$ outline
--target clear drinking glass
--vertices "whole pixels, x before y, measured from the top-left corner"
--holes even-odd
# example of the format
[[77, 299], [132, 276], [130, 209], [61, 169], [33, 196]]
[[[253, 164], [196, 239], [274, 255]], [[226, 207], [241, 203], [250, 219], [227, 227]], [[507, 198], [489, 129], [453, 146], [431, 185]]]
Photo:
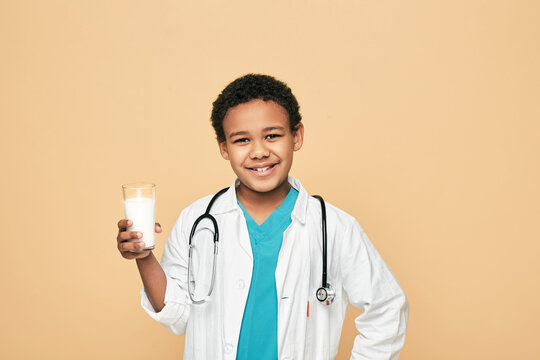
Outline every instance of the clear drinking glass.
[[127, 229], [129, 231], [140, 231], [143, 238], [132, 241], [144, 241], [146, 247], [140, 251], [151, 250], [155, 248], [155, 194], [156, 188], [155, 184], [149, 183], [141, 183], [131, 183], [122, 185], [125, 211], [125, 217], [132, 221], [132, 226]]

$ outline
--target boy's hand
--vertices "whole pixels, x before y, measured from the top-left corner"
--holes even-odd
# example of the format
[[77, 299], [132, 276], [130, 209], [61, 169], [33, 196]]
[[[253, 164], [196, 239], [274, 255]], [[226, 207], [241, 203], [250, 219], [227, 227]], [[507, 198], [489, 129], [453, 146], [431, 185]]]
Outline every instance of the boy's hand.
[[[142, 237], [142, 233], [138, 231], [127, 231], [127, 227], [132, 226], [132, 221], [128, 219], [123, 219], [118, 222], [118, 226], [119, 230], [117, 238], [117, 247], [122, 256], [127, 259], [139, 259], [147, 257], [151, 252], [151, 250], [145, 251], [141, 251], [145, 246], [144, 241], [136, 241]], [[155, 233], [161, 233], [162, 231], [160, 224], [156, 222], [155, 227]]]

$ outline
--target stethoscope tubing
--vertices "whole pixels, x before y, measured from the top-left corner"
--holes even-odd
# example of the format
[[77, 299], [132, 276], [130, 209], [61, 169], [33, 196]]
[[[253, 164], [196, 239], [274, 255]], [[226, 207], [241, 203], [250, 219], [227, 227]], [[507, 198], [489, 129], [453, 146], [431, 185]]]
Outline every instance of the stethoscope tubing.
[[[192, 283], [195, 281], [191, 279], [192, 257], [194, 246], [192, 242], [198, 225], [203, 219], [208, 219], [212, 222], [214, 230], [213, 236], [214, 248], [213, 255], [212, 278], [210, 287], [207, 296], [210, 296], [213, 290], [215, 278], [219, 239], [219, 233], [217, 221], [210, 213], [212, 206], [218, 197], [230, 188], [224, 188], [213, 196], [208, 205], [204, 214], [203, 214], [196, 219], [192, 227], [189, 238], [188, 263], [188, 293], [191, 301], [195, 304], [201, 304], [205, 302], [205, 299], [199, 300], [195, 300], [192, 290]], [[330, 305], [333, 301], [335, 295], [335, 291], [327, 281], [327, 236], [326, 213], [326, 208], [325, 203], [322, 197], [318, 195], [313, 195], [314, 198], [318, 199], [321, 205], [322, 233], [322, 287], [317, 290], [317, 299], [321, 302]]]
[[192, 279], [191, 281], [192, 258], [192, 254], [194, 247], [192, 240], [198, 225], [203, 219], [208, 219], [212, 222], [214, 230], [213, 235], [214, 250], [213, 255], [212, 278], [210, 287], [207, 296], [210, 296], [213, 290], [215, 279], [217, 255], [218, 254], [219, 236], [219, 228], [215, 217], [210, 214], [210, 211], [213, 204], [218, 197], [228, 190], [228, 188], [224, 188], [214, 195], [207, 207], [206, 212], [197, 218], [192, 227], [189, 238], [188, 263], [188, 291], [190, 299], [193, 303], [198, 304], [204, 303], [205, 299], [199, 300], [195, 300], [191, 289]]
[[328, 287], [327, 278], [327, 236], [326, 213], [326, 208], [325, 203], [322, 197], [318, 195], [313, 195], [314, 198], [318, 199], [321, 205], [322, 230], [322, 268], [323, 266], [322, 273], [322, 287]]

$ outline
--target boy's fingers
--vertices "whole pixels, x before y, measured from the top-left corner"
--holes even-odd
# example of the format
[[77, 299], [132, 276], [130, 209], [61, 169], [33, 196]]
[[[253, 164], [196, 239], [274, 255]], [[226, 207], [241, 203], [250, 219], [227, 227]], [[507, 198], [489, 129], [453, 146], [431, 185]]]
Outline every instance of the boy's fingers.
[[[126, 231], [129, 226], [132, 226], [132, 221], [128, 219], [121, 219], [117, 224], [119, 230], [117, 238], [117, 247], [123, 258], [130, 259], [143, 258], [147, 256], [152, 251], [142, 251], [146, 244], [142, 241], [136, 241], [141, 239], [143, 235], [140, 231]], [[159, 227], [159, 228], [161, 232], [161, 227]]]
[[132, 225], [132, 221], [128, 219], [123, 219], [119, 221], [117, 225], [120, 230], [124, 230], [128, 227]]
[[156, 222], [155, 225], [155, 232], [157, 233], [161, 233], [162, 231], [161, 225], [160, 224]]
[[136, 241], [134, 242], [119, 242], [118, 245], [118, 249], [121, 253], [132, 252], [140, 253], [143, 248], [145, 247], [145, 243], [141, 241]]
[[119, 233], [117, 239], [118, 242], [125, 242], [131, 240], [139, 239], [142, 238], [142, 233], [137, 231], [125, 231]]

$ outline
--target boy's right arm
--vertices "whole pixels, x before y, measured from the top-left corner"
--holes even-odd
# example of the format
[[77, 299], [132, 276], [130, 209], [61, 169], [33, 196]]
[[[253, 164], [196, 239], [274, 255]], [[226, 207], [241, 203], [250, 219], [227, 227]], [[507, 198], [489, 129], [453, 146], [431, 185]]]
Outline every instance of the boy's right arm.
[[[160, 312], [165, 305], [164, 303], [167, 281], [165, 274], [161, 266], [151, 251], [139, 251], [146, 245], [141, 241], [136, 241], [142, 237], [141, 232], [131, 231], [127, 231], [127, 227], [131, 225], [131, 220], [123, 219], [118, 222], [117, 247], [122, 256], [127, 259], [136, 259], [137, 265], [145, 291], [152, 306], [155, 312]], [[156, 222], [155, 231], [158, 233], [162, 232], [160, 224]]]
[[[145, 247], [141, 240], [142, 234], [135, 232], [127, 231], [127, 227], [131, 225], [128, 219], [122, 220], [118, 223], [119, 232], [117, 239], [118, 250], [125, 259], [136, 259], [137, 264], [143, 284], [141, 292], [141, 304], [143, 308], [150, 317], [159, 322], [169, 331], [177, 335], [181, 335], [185, 333], [190, 313], [190, 309], [188, 297], [187, 276], [188, 263], [187, 248], [188, 235], [181, 229], [185, 212], [182, 212], [172, 230], [164, 248], [161, 264], [150, 251], [140, 252]], [[162, 232], [160, 225], [156, 223], [156, 233]]]

